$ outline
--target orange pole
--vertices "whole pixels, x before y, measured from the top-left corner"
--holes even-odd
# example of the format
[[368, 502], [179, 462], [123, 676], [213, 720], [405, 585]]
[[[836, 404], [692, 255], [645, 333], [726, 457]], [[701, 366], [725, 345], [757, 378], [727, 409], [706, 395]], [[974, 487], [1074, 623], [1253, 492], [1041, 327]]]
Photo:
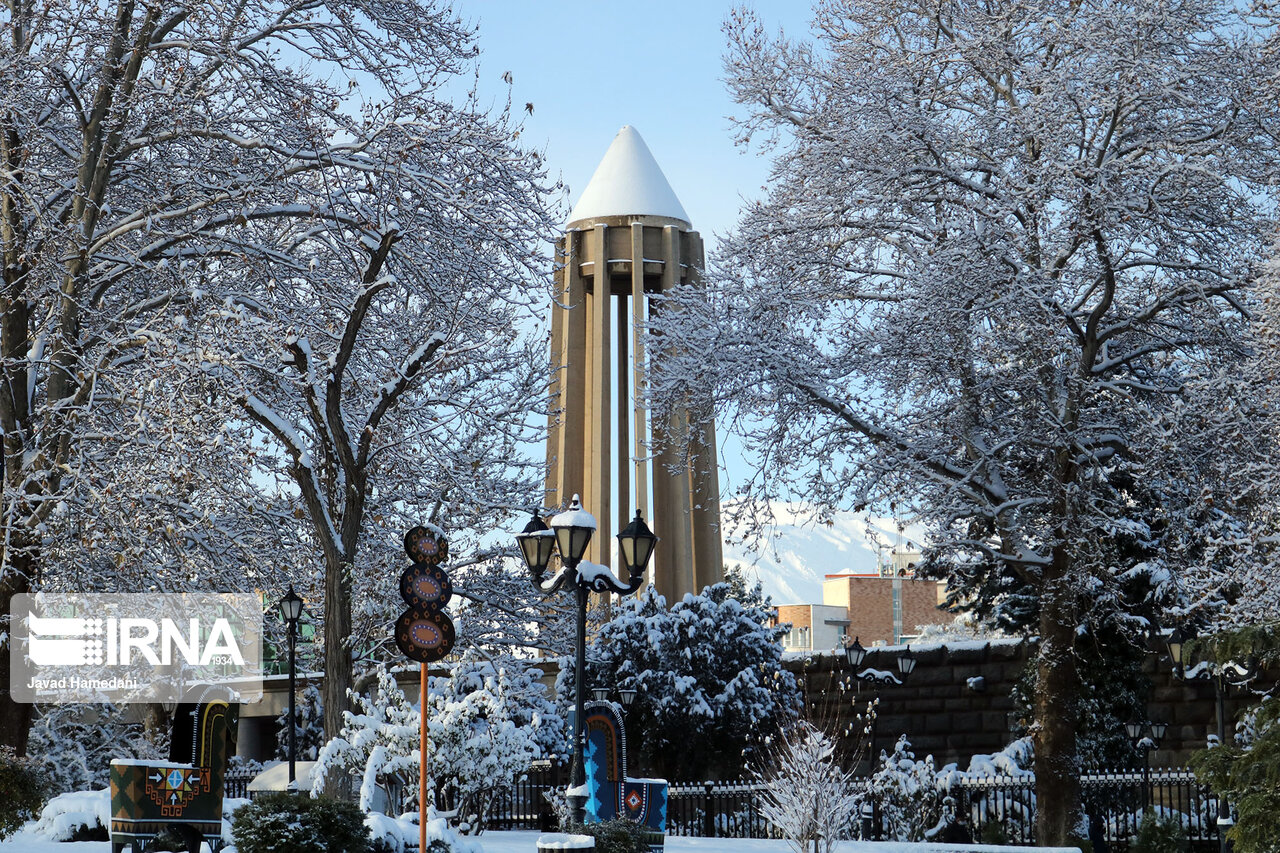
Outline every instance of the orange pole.
[[428, 668], [426, 663], [421, 663], [420, 668], [420, 733], [421, 737], [420, 752], [420, 779], [419, 802], [420, 806], [419, 827], [419, 853], [425, 853], [426, 847], [427, 797], [427, 764], [428, 742]]

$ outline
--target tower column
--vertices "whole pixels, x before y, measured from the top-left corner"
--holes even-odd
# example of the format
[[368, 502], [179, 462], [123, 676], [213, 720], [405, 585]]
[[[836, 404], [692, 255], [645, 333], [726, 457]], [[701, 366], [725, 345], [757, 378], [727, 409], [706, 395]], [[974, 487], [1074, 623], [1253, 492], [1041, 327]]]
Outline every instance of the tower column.
[[590, 454], [587, 458], [588, 481], [584, 497], [598, 519], [598, 527], [589, 547], [588, 560], [606, 565], [611, 563], [610, 547], [612, 543], [611, 497], [612, 493], [611, 468], [612, 435], [611, 430], [611, 343], [610, 286], [608, 270], [608, 226], [598, 223], [593, 229], [594, 259], [593, 288], [590, 299], [591, 373], [587, 391], [591, 402], [589, 413]]

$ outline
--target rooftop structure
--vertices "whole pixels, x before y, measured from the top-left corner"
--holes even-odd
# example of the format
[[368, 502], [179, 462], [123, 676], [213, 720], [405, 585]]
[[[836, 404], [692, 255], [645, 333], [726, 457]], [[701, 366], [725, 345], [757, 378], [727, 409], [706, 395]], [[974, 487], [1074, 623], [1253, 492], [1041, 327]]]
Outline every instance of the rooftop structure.
[[684, 225], [684, 230], [691, 230], [690, 219], [641, 136], [633, 127], [626, 125], [619, 130], [570, 214], [565, 230], [570, 230], [592, 221], [613, 217], [646, 216], [676, 220]]

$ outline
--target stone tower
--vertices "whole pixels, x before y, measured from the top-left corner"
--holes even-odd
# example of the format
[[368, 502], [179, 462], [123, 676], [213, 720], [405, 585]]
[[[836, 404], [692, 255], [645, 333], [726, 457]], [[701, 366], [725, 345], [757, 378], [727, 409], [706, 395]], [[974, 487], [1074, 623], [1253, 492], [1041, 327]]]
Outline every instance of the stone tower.
[[552, 306], [551, 359], [555, 372], [552, 385], [553, 409], [548, 445], [547, 504], [565, 506], [574, 494], [581, 494], [583, 507], [596, 515], [599, 526], [586, 559], [616, 568], [613, 536], [639, 509], [660, 539], [651, 566], [653, 583], [670, 604], [723, 578], [715, 440], [709, 405], [696, 400], [653, 425], [641, 404], [644, 355], [650, 342], [643, 326], [650, 311], [650, 295], [699, 281], [704, 262], [703, 242], [640, 135], [628, 125], [618, 133], [572, 211], [563, 237], [557, 243], [557, 303]]

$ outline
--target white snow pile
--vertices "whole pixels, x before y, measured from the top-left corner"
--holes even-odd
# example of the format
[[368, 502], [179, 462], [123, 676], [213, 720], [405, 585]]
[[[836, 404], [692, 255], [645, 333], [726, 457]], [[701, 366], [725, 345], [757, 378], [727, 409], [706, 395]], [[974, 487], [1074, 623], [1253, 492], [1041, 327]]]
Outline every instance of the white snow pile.
[[[371, 812], [365, 815], [365, 825], [369, 830], [371, 838], [375, 841], [382, 839], [394, 853], [404, 853], [411, 850], [416, 851], [418, 846], [418, 816], [416, 812], [405, 813], [396, 818], [377, 812]], [[426, 839], [428, 848], [437, 843], [442, 844], [453, 853], [484, 853], [483, 846], [475, 839], [462, 836], [450, 829], [445, 818], [431, 818], [426, 825]]]
[[110, 824], [110, 789], [64, 793], [51, 799], [43, 809], [39, 819], [25, 830], [31, 837], [54, 841], [70, 841], [78, 829], [108, 828]]
[[998, 752], [990, 754], [979, 754], [971, 756], [969, 767], [966, 771], [958, 771], [955, 764], [948, 764], [939, 771], [939, 782], [949, 790], [953, 781], [964, 779], [974, 780], [1001, 776], [1014, 777], [1034, 777], [1034, 771], [1030, 769], [1034, 755], [1031, 737], [1024, 737], [1010, 743]]
[[[100, 828], [106, 831], [110, 826], [110, 791], [106, 787], [98, 790], [64, 793], [53, 798], [46, 804], [38, 820], [27, 825], [13, 840], [41, 840], [59, 842], [70, 841], [78, 830]], [[229, 845], [232, 841], [231, 818], [235, 811], [250, 801], [242, 798], [224, 798], [223, 805], [222, 840]]]

